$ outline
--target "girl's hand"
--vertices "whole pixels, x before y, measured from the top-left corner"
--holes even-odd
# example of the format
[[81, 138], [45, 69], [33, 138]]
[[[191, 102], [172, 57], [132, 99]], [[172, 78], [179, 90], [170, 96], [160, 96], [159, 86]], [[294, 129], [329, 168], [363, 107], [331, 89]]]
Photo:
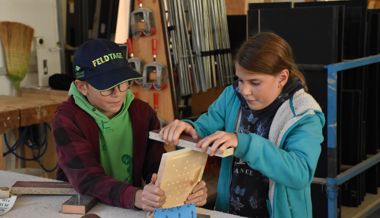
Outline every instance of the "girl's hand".
[[188, 134], [193, 137], [192, 138], [196, 139], [199, 137], [198, 136], [195, 130], [190, 124], [176, 119], [161, 129], [159, 133], [163, 140], [168, 144], [173, 145], [177, 145], [179, 141], [180, 136], [183, 132]]
[[201, 140], [197, 143], [197, 147], [201, 148], [204, 152], [207, 152], [208, 147], [210, 147], [210, 156], [211, 156], [215, 155], [217, 151], [224, 152], [226, 149], [231, 147], [236, 148], [238, 143], [237, 135], [235, 133], [231, 133], [222, 131], [218, 131], [206, 137]]

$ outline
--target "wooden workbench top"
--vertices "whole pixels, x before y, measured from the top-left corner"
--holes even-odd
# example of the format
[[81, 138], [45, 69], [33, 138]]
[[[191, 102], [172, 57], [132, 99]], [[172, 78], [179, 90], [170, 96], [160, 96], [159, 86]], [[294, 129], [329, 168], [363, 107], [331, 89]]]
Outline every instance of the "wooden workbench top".
[[[72, 218], [78, 218], [82, 215], [70, 214], [64, 214], [60, 212], [62, 204], [71, 197], [67, 196], [54, 196], [32, 195], [22, 195], [17, 198], [15, 205], [10, 212], [4, 215], [4, 217], [21, 218], [27, 217], [32, 218], [49, 217]], [[102, 218], [117, 218], [121, 217], [136, 218], [142, 218], [147, 217], [145, 212], [141, 210], [125, 209], [111, 206], [99, 203], [88, 212], [91, 213], [96, 214]], [[17, 181], [55, 181], [53, 180], [39, 177], [0, 170], [0, 187], [10, 187]], [[197, 213], [208, 215], [213, 218], [239, 218], [239, 216], [233, 215], [211, 210], [201, 208], [197, 208]]]
[[63, 91], [31, 89], [22, 89], [21, 96], [4, 96], [0, 95], [0, 135], [10, 129], [16, 128], [29, 125], [46, 122], [50, 122], [55, 112], [58, 105], [67, 99], [67, 92]]

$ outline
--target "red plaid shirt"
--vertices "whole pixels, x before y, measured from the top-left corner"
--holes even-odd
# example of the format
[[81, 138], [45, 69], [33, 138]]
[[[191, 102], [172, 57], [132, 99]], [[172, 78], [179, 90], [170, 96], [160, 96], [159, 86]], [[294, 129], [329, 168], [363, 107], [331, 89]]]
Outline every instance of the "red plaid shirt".
[[133, 131], [133, 184], [118, 181], [111, 177], [106, 175], [104, 170], [100, 163], [99, 136], [98, 126], [91, 116], [77, 106], [71, 96], [67, 101], [62, 104], [58, 109], [52, 123], [53, 132], [57, 147], [58, 162], [57, 179], [70, 182], [77, 191], [82, 194], [92, 196], [96, 198], [103, 203], [119, 207], [128, 208], [133, 208], [135, 195], [136, 191], [141, 188], [143, 181], [149, 183], [153, 173], [157, 172], [164, 149], [163, 144], [148, 139], [149, 131], [160, 128], [159, 122], [154, 111], [149, 105], [142, 101], [137, 99], [133, 100], [128, 110], [131, 118]]

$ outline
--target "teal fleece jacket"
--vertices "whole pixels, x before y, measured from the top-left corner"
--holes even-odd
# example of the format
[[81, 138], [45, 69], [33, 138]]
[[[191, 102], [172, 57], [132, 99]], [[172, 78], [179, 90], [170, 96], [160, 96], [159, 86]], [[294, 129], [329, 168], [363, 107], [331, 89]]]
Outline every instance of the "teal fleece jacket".
[[[238, 143], [234, 156], [246, 161], [250, 167], [259, 171], [269, 178], [268, 209], [272, 218], [312, 218], [312, 209], [310, 187], [321, 150], [320, 144], [323, 140], [322, 130], [325, 120], [320, 107], [313, 97], [301, 89], [292, 96], [280, 106], [275, 115], [271, 125], [268, 139], [264, 138], [253, 133], [249, 134], [237, 133]], [[199, 117], [195, 122], [187, 121], [192, 124], [201, 138], [220, 130], [230, 132], [235, 132], [241, 105], [239, 100], [232, 86], [228, 86], [213, 104], [209, 107], [208, 112]], [[217, 188], [216, 210], [229, 212], [229, 190], [231, 179], [231, 169], [233, 157], [223, 158]]]

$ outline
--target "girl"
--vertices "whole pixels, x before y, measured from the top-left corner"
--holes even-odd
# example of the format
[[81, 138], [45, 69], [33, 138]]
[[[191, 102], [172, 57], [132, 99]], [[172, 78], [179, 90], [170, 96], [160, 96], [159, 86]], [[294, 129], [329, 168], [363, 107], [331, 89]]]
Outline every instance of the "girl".
[[177, 144], [179, 137], [183, 132], [189, 134], [194, 138], [204, 138], [196, 144], [205, 151], [210, 146], [212, 155], [219, 150], [223, 151], [231, 146], [235, 148], [234, 155], [222, 160], [217, 190], [216, 209], [222, 211], [243, 216], [254, 217], [300, 217], [304, 218], [312, 217], [312, 209], [310, 191], [310, 187], [321, 150], [320, 145], [323, 140], [322, 130], [324, 123], [324, 116], [319, 105], [307, 91], [305, 80], [301, 72], [297, 69], [290, 46], [284, 39], [274, 33], [262, 32], [248, 39], [240, 48], [235, 62], [237, 81], [227, 87], [214, 103], [209, 107], [208, 112], [200, 116], [195, 122], [174, 120], [160, 131], [162, 138], [171, 144]]

